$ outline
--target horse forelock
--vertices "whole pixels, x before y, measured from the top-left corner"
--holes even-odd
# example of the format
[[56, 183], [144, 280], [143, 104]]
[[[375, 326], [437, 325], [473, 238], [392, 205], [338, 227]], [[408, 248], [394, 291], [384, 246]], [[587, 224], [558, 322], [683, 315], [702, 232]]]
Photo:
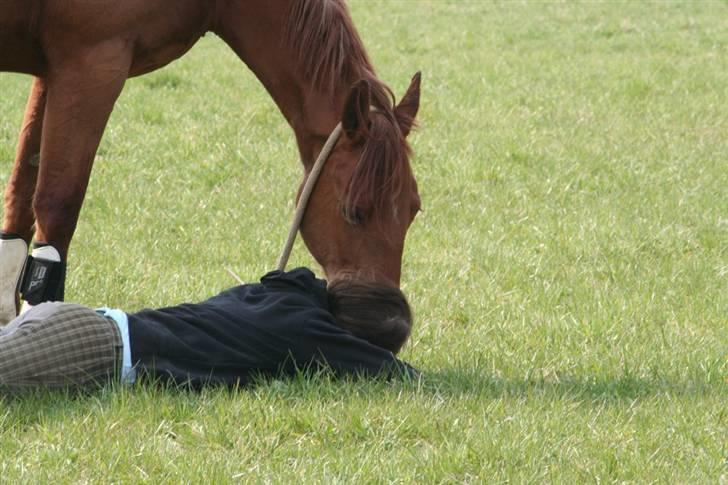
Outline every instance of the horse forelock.
[[[369, 126], [366, 132], [361, 156], [351, 176], [342, 200], [342, 210], [350, 223], [357, 223], [357, 212], [363, 210], [367, 213], [358, 216], [370, 217], [381, 222], [383, 215], [388, 211], [395, 211], [393, 217], [398, 218], [396, 201], [405, 189], [412, 175], [409, 160], [410, 148], [397, 122], [391, 100], [387, 105], [383, 105], [374, 90], [371, 104], [377, 109], [371, 112]], [[378, 93], [383, 97], [389, 97], [389, 91]]]

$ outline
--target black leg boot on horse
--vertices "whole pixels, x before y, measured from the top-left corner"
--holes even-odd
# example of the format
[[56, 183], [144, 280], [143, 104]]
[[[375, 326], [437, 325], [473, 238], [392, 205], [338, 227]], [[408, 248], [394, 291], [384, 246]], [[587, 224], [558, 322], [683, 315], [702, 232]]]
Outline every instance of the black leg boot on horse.
[[20, 302], [19, 297], [24, 301], [22, 310], [45, 301], [64, 301], [66, 265], [57, 249], [50, 245], [34, 242], [32, 254], [28, 255], [28, 243], [16, 233], [0, 232], [0, 327], [4, 326], [17, 315]]
[[48, 244], [34, 243], [32, 253], [28, 256], [28, 245], [25, 240], [15, 233], [0, 232], [0, 297], [0, 327], [4, 326], [17, 315], [21, 299], [24, 303], [21, 312], [30, 307], [46, 301], [64, 301], [66, 265], [57, 249]]
[[18, 288], [21, 297], [24, 302], [24, 307], [33, 306], [46, 301], [64, 301], [66, 262], [61, 260], [61, 256], [57, 249], [50, 245], [35, 242], [33, 251], [28, 257]]

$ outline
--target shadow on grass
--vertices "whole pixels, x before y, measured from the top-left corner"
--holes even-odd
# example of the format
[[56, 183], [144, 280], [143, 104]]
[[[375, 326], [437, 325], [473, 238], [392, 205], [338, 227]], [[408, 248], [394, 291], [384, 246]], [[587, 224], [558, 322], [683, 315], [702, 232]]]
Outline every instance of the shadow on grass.
[[550, 399], [596, 400], [631, 400], [639, 398], [666, 396], [678, 397], [691, 396], [728, 395], [728, 383], [720, 380], [680, 380], [661, 377], [640, 377], [631, 375], [594, 377], [590, 376], [571, 376], [551, 379], [529, 378], [503, 378], [481, 373], [476, 370], [450, 369], [424, 372], [422, 379], [418, 383], [414, 383], [420, 391], [437, 393], [450, 396], [469, 395], [487, 398], [518, 397], [536, 397]]
[[262, 379], [249, 386], [234, 388], [211, 386], [196, 390], [184, 385], [147, 382], [128, 387], [120, 384], [109, 384], [93, 390], [68, 390], [62, 391], [36, 390], [17, 395], [0, 392], [0, 438], [4, 427], [22, 428], [45, 422], [53, 422], [84, 417], [92, 410], [107, 413], [121, 412], [130, 405], [138, 409], [154, 408], [163, 403], [167, 406], [186, 408], [206, 408], [219, 400], [251, 399], [261, 403], [291, 405], [314, 402], [321, 403], [363, 398], [370, 399], [375, 395], [408, 397], [415, 400], [420, 396], [469, 397], [480, 399], [529, 398], [545, 401], [594, 401], [617, 404], [621, 402], [649, 398], [694, 398], [728, 396], [728, 382], [719, 377], [696, 380], [659, 377], [640, 377], [627, 375], [597, 377], [577, 375], [558, 379], [519, 378], [502, 378], [472, 369], [451, 368], [436, 370], [425, 370], [419, 378], [389, 381], [382, 379], [338, 379], [330, 373], [324, 372], [281, 379]]

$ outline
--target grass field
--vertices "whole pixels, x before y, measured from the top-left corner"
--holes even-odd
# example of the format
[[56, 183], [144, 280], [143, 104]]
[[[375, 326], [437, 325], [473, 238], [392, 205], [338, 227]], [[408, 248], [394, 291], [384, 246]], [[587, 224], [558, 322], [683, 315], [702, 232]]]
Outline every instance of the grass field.
[[[416, 313], [416, 329], [403, 357], [426, 373], [421, 383], [335, 382], [323, 379], [266, 382], [250, 390], [189, 392], [140, 386], [129, 389], [113, 387], [88, 395], [41, 394], [0, 402], [0, 483], [103, 482], [151, 483], [304, 482], [380, 483], [541, 482], [728, 483], [728, 2], [531, 3], [429, 0], [351, 0], [353, 18], [382, 77], [400, 96], [414, 71], [423, 70], [421, 128], [412, 138], [424, 210], [409, 232], [402, 283]], [[130, 310], [204, 298], [234, 283], [226, 266], [250, 281], [273, 267], [287, 230], [300, 173], [292, 133], [261, 86], [219, 39], [209, 36], [178, 62], [154, 74], [130, 81], [116, 107], [99, 153], [69, 261], [68, 299], [91, 305], [105, 304]], [[0, 73], [0, 182], [6, 183], [30, 78]], [[299, 241], [291, 265], [315, 265]]]

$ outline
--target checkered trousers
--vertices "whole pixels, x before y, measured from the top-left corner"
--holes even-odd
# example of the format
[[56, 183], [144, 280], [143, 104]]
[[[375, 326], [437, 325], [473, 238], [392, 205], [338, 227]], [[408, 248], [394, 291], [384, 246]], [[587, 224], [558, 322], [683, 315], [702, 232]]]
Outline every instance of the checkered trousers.
[[17, 391], [32, 388], [51, 388], [84, 387], [107, 382], [119, 372], [122, 358], [122, 341], [115, 323], [111, 320], [98, 314], [92, 309], [80, 305], [56, 302], [39, 304], [0, 329], [0, 396], [4, 390]]

